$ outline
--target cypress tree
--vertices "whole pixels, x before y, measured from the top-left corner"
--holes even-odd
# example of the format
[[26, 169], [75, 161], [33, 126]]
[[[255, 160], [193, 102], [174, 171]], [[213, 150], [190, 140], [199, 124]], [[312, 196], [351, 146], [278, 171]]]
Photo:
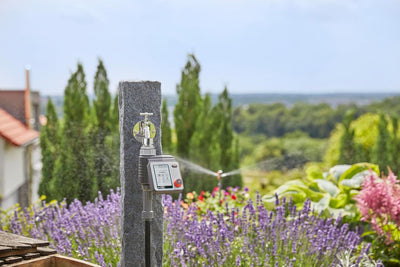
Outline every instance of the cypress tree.
[[[208, 169], [215, 171], [220, 170], [220, 146], [218, 138], [220, 123], [216, 107], [211, 108], [211, 98], [209, 94], [206, 94], [204, 98], [201, 112], [196, 123], [196, 130], [191, 139], [189, 145], [189, 156], [190, 160]], [[202, 191], [200, 190], [212, 191], [215, 186], [217, 186], [217, 182], [216, 178], [208, 175], [200, 174], [191, 174], [186, 176], [185, 183], [185, 188], [187, 187], [189, 191]]]
[[[219, 96], [218, 111], [220, 124], [219, 139], [219, 143], [221, 148], [220, 161], [220, 168], [225, 171], [229, 171], [240, 168], [237, 161], [236, 163], [235, 157], [236, 157], [234, 149], [234, 143], [232, 121], [232, 101], [229, 96], [228, 91], [226, 86], [223, 91]], [[234, 177], [228, 177], [222, 180], [223, 187], [232, 186], [241, 186], [242, 182], [240, 176], [236, 176]]]
[[390, 146], [391, 150], [392, 160], [393, 166], [391, 166], [393, 172], [397, 175], [399, 174], [400, 168], [400, 157], [397, 156], [397, 155], [400, 150], [400, 142], [398, 134], [399, 129], [398, 124], [398, 119], [395, 117], [393, 117], [392, 120], [393, 130], [392, 141], [392, 145]]
[[343, 120], [342, 124], [344, 128], [344, 131], [340, 139], [340, 155], [338, 163], [341, 164], [350, 164], [354, 163], [356, 151], [355, 152], [354, 137], [355, 131], [350, 127], [352, 120], [353, 122], [354, 115], [354, 111], [352, 110], [347, 112]]
[[228, 170], [231, 168], [232, 152], [233, 131], [231, 122], [232, 118], [232, 106], [228, 93], [226, 86], [223, 91], [219, 97], [219, 101], [218, 105], [220, 125], [219, 139], [219, 143], [221, 147], [221, 155], [220, 162], [222, 170]]
[[82, 65], [78, 63], [77, 71], [71, 75], [64, 92], [64, 101], [63, 105], [64, 115], [64, 123], [60, 137], [61, 141], [60, 146], [60, 155], [56, 162], [54, 183], [58, 201], [66, 198], [69, 203], [76, 197], [83, 202], [93, 199], [93, 187], [91, 158], [88, 154], [90, 151], [87, 129], [89, 112], [89, 104], [88, 97], [86, 93], [86, 85], [85, 76]]
[[119, 108], [118, 97], [118, 93], [116, 93], [115, 97], [114, 97], [110, 115], [110, 122], [111, 132], [119, 134]]
[[118, 93], [117, 93], [114, 98], [110, 116], [111, 128], [111, 140], [112, 160], [113, 164], [112, 162], [111, 184], [111, 188], [116, 188], [120, 186], [120, 178], [119, 180], [120, 175], [119, 171], [120, 159], [120, 146], [119, 123], [119, 112]]
[[94, 86], [95, 98], [93, 102], [93, 106], [96, 116], [96, 124], [99, 129], [105, 134], [103, 135], [108, 135], [110, 131], [111, 101], [111, 96], [109, 92], [109, 81], [107, 77], [107, 73], [104, 66], [103, 62], [99, 58], [99, 62], [95, 76], [94, 82]]
[[94, 86], [95, 98], [93, 101], [93, 108], [95, 116], [95, 122], [92, 126], [92, 154], [94, 167], [93, 169], [97, 182], [97, 188], [103, 195], [107, 195], [109, 193], [112, 182], [112, 155], [111, 144], [106, 142], [106, 138], [110, 138], [111, 130], [111, 96], [109, 92], [109, 82], [103, 62], [99, 59], [97, 70], [94, 81]]
[[187, 157], [189, 153], [189, 146], [190, 140], [196, 129], [196, 122], [201, 110], [201, 103], [202, 101], [200, 93], [199, 76], [201, 68], [200, 65], [194, 55], [189, 54], [187, 63], [182, 71], [180, 84], [177, 85], [178, 102], [175, 107], [174, 112], [174, 119], [177, 138], [177, 154], [182, 157]]
[[387, 173], [387, 168], [392, 166], [391, 144], [390, 143], [392, 140], [388, 128], [388, 122], [384, 113], [380, 113], [380, 116], [378, 124], [378, 135], [377, 140], [373, 148], [372, 155], [371, 159], [373, 163], [378, 164], [381, 172]]
[[55, 163], [58, 155], [59, 145], [59, 135], [58, 137], [59, 126], [58, 119], [55, 107], [50, 98], [49, 99], [46, 108], [47, 123], [41, 128], [40, 137], [40, 142], [42, 158], [42, 178], [40, 182], [38, 193], [40, 195], [45, 195], [49, 201], [55, 197], [53, 190], [51, 187], [51, 183], [53, 178], [54, 172]]
[[171, 128], [169, 120], [169, 114], [168, 110], [167, 101], [168, 100], [164, 99], [162, 104], [161, 117], [162, 117], [161, 124], [161, 137], [162, 147], [164, 152], [172, 152], [172, 137]]

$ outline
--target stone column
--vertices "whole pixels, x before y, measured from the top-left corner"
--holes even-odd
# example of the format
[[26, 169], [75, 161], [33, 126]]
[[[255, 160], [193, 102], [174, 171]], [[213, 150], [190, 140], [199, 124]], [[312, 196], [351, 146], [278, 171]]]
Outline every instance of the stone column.
[[[143, 207], [142, 192], [142, 187], [139, 181], [138, 174], [139, 152], [142, 143], [137, 142], [133, 136], [133, 127], [139, 121], [145, 118], [139, 114], [142, 112], [148, 112], [153, 113], [153, 116], [149, 116], [149, 120], [153, 123], [156, 129], [156, 135], [154, 139], [154, 146], [157, 152], [157, 156], [161, 154], [161, 84], [158, 82], [151, 82], [147, 81], [139, 82], [131, 82], [123, 81], [119, 83], [119, 115], [120, 147], [120, 170], [121, 192], [121, 221], [121, 236], [122, 242], [121, 267], [144, 266], [145, 262], [144, 227], [144, 223], [141, 216]], [[161, 195], [153, 194], [153, 204], [154, 218], [152, 222], [151, 231], [152, 239], [151, 243], [152, 255], [152, 266], [162, 266], [163, 246], [163, 209]]]

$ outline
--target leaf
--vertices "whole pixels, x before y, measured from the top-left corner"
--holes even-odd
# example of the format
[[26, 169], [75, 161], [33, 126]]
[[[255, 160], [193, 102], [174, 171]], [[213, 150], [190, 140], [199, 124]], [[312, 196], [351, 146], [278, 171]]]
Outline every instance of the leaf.
[[[307, 196], [303, 191], [299, 190], [286, 190], [286, 191], [279, 193], [278, 196], [281, 200], [282, 197], [290, 198], [291, 197], [294, 203], [301, 203], [305, 201], [307, 197]], [[275, 195], [269, 194], [270, 195], [265, 195], [262, 197], [262, 201], [267, 204], [271, 204], [271, 205], [275, 203], [276, 199]]]
[[360, 188], [365, 178], [366, 177], [370, 175], [370, 171], [368, 170], [355, 174], [352, 178], [348, 179], [345, 179], [340, 182], [340, 185], [345, 186], [351, 188]]
[[339, 189], [335, 184], [330, 181], [325, 180], [321, 179], [315, 179], [314, 181], [318, 184], [319, 188], [325, 192], [330, 194], [330, 196], [335, 197], [339, 194], [340, 190]]
[[341, 193], [336, 196], [337, 197], [331, 198], [330, 203], [330, 207], [335, 208], [342, 208], [347, 204], [347, 194], [343, 193]]
[[369, 163], [358, 163], [353, 165], [343, 173], [340, 177], [338, 182], [340, 183], [341, 181], [345, 179], [349, 179], [353, 178], [356, 174], [370, 169], [375, 172], [379, 175], [379, 168], [377, 165]]
[[310, 165], [306, 170], [306, 178], [310, 181], [312, 181], [316, 179], [320, 179], [323, 178], [323, 174], [319, 166], [315, 165]]
[[317, 211], [323, 211], [329, 207], [329, 204], [331, 196], [329, 194], [325, 194], [318, 202], [311, 202], [311, 208]]
[[[300, 180], [291, 180], [293, 181], [289, 181], [277, 188], [274, 192], [275, 193], [279, 195], [288, 190], [289, 190], [295, 186], [305, 187], [305, 184]], [[272, 195], [274, 198], [274, 194], [269, 194]]]
[[347, 171], [351, 166], [352, 165], [337, 165], [329, 169], [327, 176], [327, 179], [331, 178], [334, 182], [338, 182], [340, 177], [341, 177], [343, 173]]

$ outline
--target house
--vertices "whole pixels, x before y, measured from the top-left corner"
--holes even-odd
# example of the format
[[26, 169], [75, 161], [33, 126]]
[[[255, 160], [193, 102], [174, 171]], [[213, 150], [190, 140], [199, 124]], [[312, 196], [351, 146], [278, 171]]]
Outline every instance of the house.
[[18, 203], [23, 207], [38, 200], [38, 189], [41, 177], [41, 155], [39, 141], [39, 132], [40, 128], [39, 117], [40, 108], [39, 93], [30, 91], [29, 84], [29, 72], [27, 69], [27, 86], [25, 90], [0, 90], [0, 209], [7, 209]]

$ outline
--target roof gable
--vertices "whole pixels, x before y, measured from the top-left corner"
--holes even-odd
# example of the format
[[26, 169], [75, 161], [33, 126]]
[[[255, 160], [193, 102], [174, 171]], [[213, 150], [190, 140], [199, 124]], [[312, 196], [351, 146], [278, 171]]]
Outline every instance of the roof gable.
[[13, 144], [17, 146], [21, 146], [39, 137], [39, 132], [29, 128], [2, 108], [0, 108], [0, 134], [4, 139]]

